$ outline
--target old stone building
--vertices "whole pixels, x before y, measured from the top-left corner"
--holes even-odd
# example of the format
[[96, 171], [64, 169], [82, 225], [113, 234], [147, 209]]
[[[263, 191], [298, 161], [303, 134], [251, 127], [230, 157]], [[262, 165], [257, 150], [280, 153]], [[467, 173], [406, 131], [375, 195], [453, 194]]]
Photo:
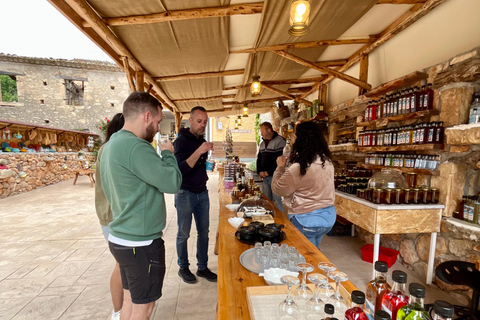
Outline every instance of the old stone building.
[[98, 61], [37, 58], [0, 54], [0, 75], [2, 86], [0, 98], [0, 119], [16, 121], [67, 129], [80, 130], [87, 129], [94, 133], [100, 133], [98, 123], [106, 117], [111, 118], [117, 111], [121, 113], [123, 102], [129, 93], [128, 83], [123, 70], [113, 63]]

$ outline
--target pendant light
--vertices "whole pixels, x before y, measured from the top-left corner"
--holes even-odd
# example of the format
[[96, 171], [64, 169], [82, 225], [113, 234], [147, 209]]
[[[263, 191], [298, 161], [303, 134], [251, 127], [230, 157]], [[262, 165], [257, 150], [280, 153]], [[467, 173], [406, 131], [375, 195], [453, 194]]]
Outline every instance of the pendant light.
[[250, 87], [251, 95], [253, 97], [261, 96], [260, 95], [261, 89], [260, 76], [258, 76], [257, 63], [257, 55], [255, 52], [254, 56], [254, 60], [255, 74], [256, 75], [252, 76], [252, 83]]
[[237, 118], [235, 124], [236, 122], [236, 126], [241, 126], [242, 124], [242, 117], [239, 115]]
[[290, 7], [290, 23], [291, 27], [288, 32], [292, 36], [303, 36], [309, 32], [309, 28], [308, 26], [309, 22], [310, 4], [310, 0], [292, 0]]
[[248, 106], [246, 103], [243, 108], [243, 117], [248, 117], [248, 110], [249, 112], [248, 107]]

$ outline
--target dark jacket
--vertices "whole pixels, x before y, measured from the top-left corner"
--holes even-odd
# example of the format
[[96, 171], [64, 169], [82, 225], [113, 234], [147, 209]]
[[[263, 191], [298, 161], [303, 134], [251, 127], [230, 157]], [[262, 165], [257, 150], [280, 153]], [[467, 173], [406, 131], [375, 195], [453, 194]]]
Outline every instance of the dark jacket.
[[283, 149], [286, 144], [286, 140], [276, 132], [274, 130], [274, 134], [267, 147], [266, 146], [264, 138], [260, 144], [257, 160], [257, 174], [263, 171], [267, 171], [269, 176], [273, 176], [277, 166], [276, 161], [279, 156], [283, 155]]
[[203, 136], [197, 138], [194, 134], [190, 132], [189, 128], [181, 128], [177, 138], [174, 142], [174, 154], [177, 160], [179, 168], [182, 174], [183, 179], [181, 189], [195, 193], [199, 193], [207, 190], [206, 185], [208, 178], [206, 170], [206, 163], [208, 155], [208, 152], [202, 154], [192, 169], [187, 163], [186, 160], [206, 141]]

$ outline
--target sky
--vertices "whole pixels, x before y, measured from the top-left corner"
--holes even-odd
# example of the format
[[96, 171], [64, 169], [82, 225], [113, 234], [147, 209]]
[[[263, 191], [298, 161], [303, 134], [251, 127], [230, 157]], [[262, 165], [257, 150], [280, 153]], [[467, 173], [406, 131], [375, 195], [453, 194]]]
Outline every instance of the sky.
[[113, 62], [110, 57], [78, 29], [53, 6], [47, 0], [0, 0], [0, 28], [1, 32], [0, 45], [0, 53], [32, 57], [50, 58], [99, 60]]

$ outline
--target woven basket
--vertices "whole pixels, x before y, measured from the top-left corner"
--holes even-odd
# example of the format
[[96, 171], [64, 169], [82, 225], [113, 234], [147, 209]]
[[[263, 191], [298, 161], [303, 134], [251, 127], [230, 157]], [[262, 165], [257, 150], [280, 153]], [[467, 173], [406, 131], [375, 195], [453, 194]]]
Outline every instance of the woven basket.
[[277, 113], [278, 115], [281, 120], [286, 118], [290, 116], [290, 112], [288, 107], [284, 105], [282, 101], [280, 100], [278, 104]]

